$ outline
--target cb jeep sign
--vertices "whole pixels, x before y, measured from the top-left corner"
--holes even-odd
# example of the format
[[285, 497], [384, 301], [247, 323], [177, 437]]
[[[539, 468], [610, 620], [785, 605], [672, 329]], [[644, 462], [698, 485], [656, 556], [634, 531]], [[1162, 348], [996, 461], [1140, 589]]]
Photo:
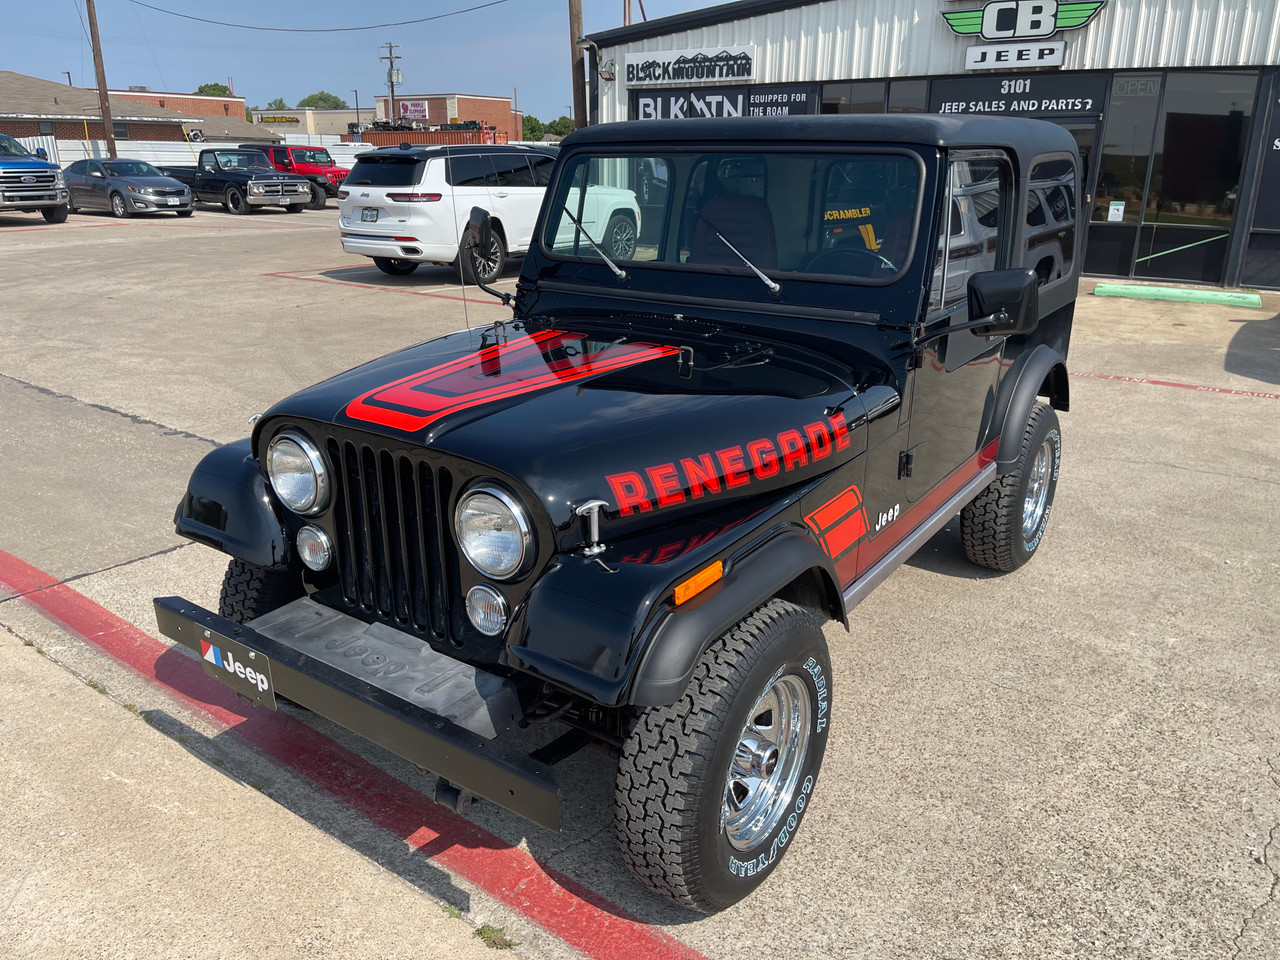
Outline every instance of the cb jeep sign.
[[1061, 3], [1056, 0], [991, 0], [979, 9], [945, 12], [941, 15], [956, 35], [979, 37], [984, 40], [1001, 42], [967, 47], [964, 69], [1000, 69], [1063, 65], [1066, 46], [1065, 40], [1050, 40], [1058, 31], [1083, 27], [1095, 17], [1107, 0], [1085, 0]]

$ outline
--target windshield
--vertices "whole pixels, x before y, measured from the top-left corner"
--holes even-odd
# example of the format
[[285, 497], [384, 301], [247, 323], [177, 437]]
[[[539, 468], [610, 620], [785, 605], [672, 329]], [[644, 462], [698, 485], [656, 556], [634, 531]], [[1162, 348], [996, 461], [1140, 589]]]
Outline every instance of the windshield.
[[552, 256], [590, 260], [601, 259], [571, 220], [576, 219], [610, 259], [620, 263], [646, 263], [750, 275], [754, 267], [771, 278], [796, 273], [875, 283], [893, 281], [906, 268], [915, 234], [922, 174], [916, 157], [900, 153], [687, 152], [658, 157], [625, 155], [578, 156], [567, 163], [558, 181], [541, 242]]
[[409, 186], [418, 184], [426, 161], [415, 156], [366, 154], [358, 158], [346, 181], [349, 186], [369, 185], [374, 186]]
[[334, 162], [328, 151], [322, 148], [293, 148], [292, 153], [294, 161], [298, 163], [304, 163], [319, 166], [333, 166]]
[[29, 157], [33, 156], [21, 143], [7, 136], [0, 135], [0, 156], [21, 157]]
[[160, 177], [164, 176], [160, 171], [150, 164], [142, 161], [130, 160], [106, 162], [106, 166], [111, 175], [123, 177]]
[[251, 151], [216, 151], [217, 162], [223, 170], [246, 170], [272, 173], [276, 172], [274, 167], [269, 161], [264, 153], [255, 150]]

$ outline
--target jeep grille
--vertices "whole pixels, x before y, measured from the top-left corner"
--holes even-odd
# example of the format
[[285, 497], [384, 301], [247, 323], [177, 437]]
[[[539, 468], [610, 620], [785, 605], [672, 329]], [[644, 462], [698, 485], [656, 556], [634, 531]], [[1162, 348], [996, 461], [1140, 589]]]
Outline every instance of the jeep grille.
[[331, 464], [335, 465], [334, 518], [337, 558], [343, 597], [348, 606], [391, 624], [442, 640], [449, 636], [443, 563], [445, 530], [440, 525], [442, 495], [436, 471], [427, 462], [371, 446], [366, 442], [330, 437], [326, 444]]

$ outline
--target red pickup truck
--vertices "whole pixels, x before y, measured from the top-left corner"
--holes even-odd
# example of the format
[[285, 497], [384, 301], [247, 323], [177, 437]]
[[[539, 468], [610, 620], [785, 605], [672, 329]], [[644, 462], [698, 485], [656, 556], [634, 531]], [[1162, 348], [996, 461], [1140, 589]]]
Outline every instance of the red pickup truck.
[[312, 198], [307, 209], [324, 209], [329, 196], [337, 196], [338, 189], [349, 173], [349, 169], [338, 167], [326, 149], [322, 147], [294, 145], [254, 144], [240, 144], [241, 149], [258, 149], [267, 155], [277, 170], [299, 174], [312, 182]]

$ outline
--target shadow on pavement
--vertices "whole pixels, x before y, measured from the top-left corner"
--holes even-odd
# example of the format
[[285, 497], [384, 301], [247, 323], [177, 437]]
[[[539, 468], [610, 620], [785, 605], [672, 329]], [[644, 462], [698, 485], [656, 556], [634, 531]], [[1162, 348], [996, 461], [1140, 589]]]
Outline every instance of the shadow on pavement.
[[969, 580], [984, 580], [1004, 576], [1001, 572], [977, 565], [968, 559], [960, 535], [960, 519], [958, 514], [906, 561], [904, 565], [943, 575]]
[[1267, 319], [1255, 320], [1245, 319], [1233, 320], [1240, 325], [1228, 345], [1224, 359], [1224, 371], [1269, 384], [1280, 384], [1280, 314]]

